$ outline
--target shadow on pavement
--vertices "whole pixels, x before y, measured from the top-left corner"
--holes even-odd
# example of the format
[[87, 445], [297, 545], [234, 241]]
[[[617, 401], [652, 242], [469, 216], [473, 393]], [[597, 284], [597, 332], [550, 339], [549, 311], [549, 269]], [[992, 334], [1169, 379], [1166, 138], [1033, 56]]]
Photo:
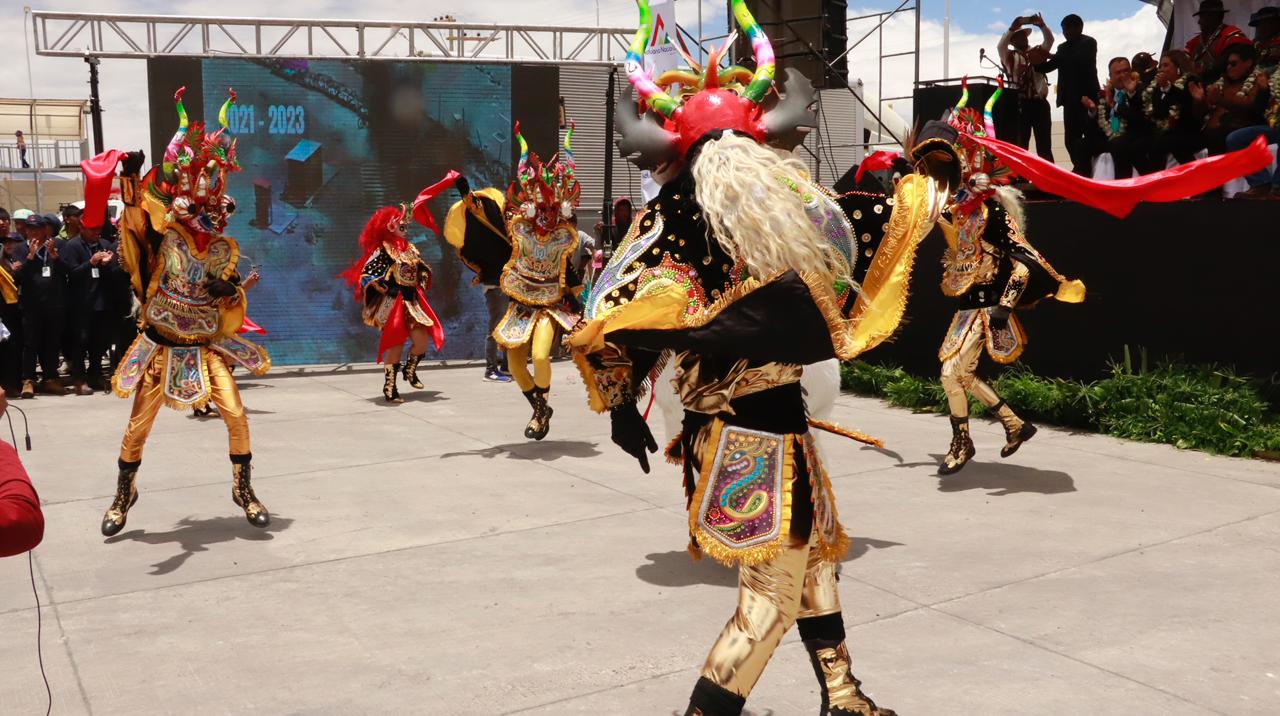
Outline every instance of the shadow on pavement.
[[[653, 553], [646, 556], [650, 562], [636, 568], [636, 576], [641, 580], [656, 586], [671, 587], [684, 587], [702, 584], [725, 587], [736, 587], [738, 583], [738, 569], [725, 567], [708, 557], [695, 561], [685, 549], [662, 553]], [[902, 543], [868, 538], [852, 537], [850, 549], [843, 561], [848, 562], [861, 558], [873, 549], [885, 549], [902, 545]]]
[[553, 461], [562, 458], [591, 458], [601, 454], [597, 443], [584, 441], [548, 440], [539, 442], [533, 441], [507, 444], [466, 451], [447, 453], [439, 456], [443, 459], [456, 457], [475, 456], [491, 459], [504, 456], [508, 459], [519, 460]]
[[250, 526], [242, 515], [202, 519], [186, 518], [179, 521], [177, 528], [168, 532], [148, 532], [144, 530], [132, 530], [104, 540], [107, 545], [130, 541], [153, 545], [177, 544], [182, 551], [153, 565], [153, 570], [149, 574], [156, 576], [166, 575], [178, 570], [194, 553], [207, 551], [211, 545], [238, 540], [260, 542], [274, 539], [273, 533], [288, 529], [293, 519], [273, 515], [270, 525], [265, 530]]
[[940, 476], [938, 490], [945, 493], [972, 490], [987, 490], [990, 496], [1004, 496], [1021, 493], [1035, 493], [1049, 495], [1077, 492], [1073, 479], [1068, 473], [1052, 470], [1043, 470], [1022, 465], [1006, 463], [971, 462], [958, 473], [948, 476]]
[[402, 399], [402, 403], [388, 403], [381, 394], [366, 399], [367, 402], [389, 408], [394, 408], [401, 404], [420, 403], [431, 403], [449, 400], [441, 391], [425, 390], [420, 391], [412, 389], [408, 389], [408, 391], [402, 391], [401, 395]]

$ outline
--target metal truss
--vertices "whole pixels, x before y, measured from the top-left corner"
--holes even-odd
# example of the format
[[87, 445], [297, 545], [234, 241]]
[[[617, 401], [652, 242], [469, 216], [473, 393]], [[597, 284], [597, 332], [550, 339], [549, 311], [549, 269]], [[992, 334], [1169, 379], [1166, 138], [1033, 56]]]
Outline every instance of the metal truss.
[[37, 54], [51, 56], [118, 58], [187, 57], [257, 59], [327, 59], [423, 61], [498, 64], [621, 65], [635, 28], [610, 28], [483, 24], [459, 22], [419, 22], [142, 15], [32, 11], [33, 32]]

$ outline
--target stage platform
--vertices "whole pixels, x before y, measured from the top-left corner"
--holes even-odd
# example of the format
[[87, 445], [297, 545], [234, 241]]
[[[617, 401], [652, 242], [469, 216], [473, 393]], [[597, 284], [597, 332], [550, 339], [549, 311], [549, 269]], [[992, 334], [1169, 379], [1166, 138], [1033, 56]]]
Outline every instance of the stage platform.
[[[554, 430], [543, 444], [522, 439], [528, 408], [513, 386], [484, 383], [479, 368], [428, 370], [427, 388], [396, 408], [383, 405], [377, 369], [277, 374], [243, 383], [252, 422], [257, 490], [275, 516], [270, 530], [254, 530], [231, 502], [223, 426], [166, 410], [155, 428], [140, 475], [141, 497], [123, 534], [104, 540], [98, 526], [114, 487], [115, 455], [129, 404], [110, 396], [42, 398], [17, 403], [29, 411], [35, 450], [22, 456], [45, 502], [49, 531], [34, 560], [44, 617], [44, 654], [57, 714], [245, 714], [618, 715], [682, 713], [705, 654], [735, 606], [735, 575], [709, 561], [690, 561], [678, 469], [659, 463], [648, 477], [608, 442], [608, 420], [588, 413], [577, 376], [557, 363]], [[946, 419], [887, 408], [875, 400], [840, 397], [835, 419], [887, 440], [883, 451], [823, 437], [842, 517], [853, 538], [840, 587], [856, 672], [877, 700], [905, 714], [1274, 714], [1280, 706], [1280, 622], [1273, 617], [1280, 581], [1280, 467], [1048, 429], [1007, 462], [996, 455], [1003, 438], [996, 424], [975, 423], [978, 460], [959, 475], [940, 480], [933, 467], [950, 440]], [[26, 557], [0, 559], [0, 714], [44, 714], [45, 694], [35, 651], [37, 623]], [[816, 714], [818, 698], [810, 665], [795, 632], [775, 655], [747, 709], [756, 716]]]

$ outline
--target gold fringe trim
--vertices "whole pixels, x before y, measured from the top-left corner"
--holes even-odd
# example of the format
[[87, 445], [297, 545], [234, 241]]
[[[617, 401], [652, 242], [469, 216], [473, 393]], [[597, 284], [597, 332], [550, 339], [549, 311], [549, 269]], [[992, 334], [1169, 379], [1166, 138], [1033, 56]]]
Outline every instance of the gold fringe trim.
[[507, 223], [508, 236], [511, 240], [512, 256], [502, 270], [499, 287], [514, 301], [518, 301], [530, 306], [545, 307], [554, 306], [563, 299], [567, 286], [567, 266], [570, 259], [576, 252], [580, 242], [576, 226], [566, 222], [561, 222], [553, 231], [562, 227], [567, 227], [571, 232], [574, 238], [571, 244], [562, 254], [560, 258], [559, 277], [558, 281], [561, 292], [561, 296], [546, 302], [535, 302], [523, 297], [510, 295], [506, 290], [506, 277], [514, 268], [520, 251], [516, 233], [510, 227], [517, 221], [529, 221], [521, 216], [513, 216]]
[[810, 474], [811, 494], [815, 499], [818, 494], [823, 494], [835, 531], [834, 542], [829, 541], [816, 524], [811, 527], [818, 538], [818, 548], [821, 558], [825, 561], [838, 563], [844, 558], [850, 548], [850, 540], [840, 520], [834, 493], [827, 470], [818, 452], [816, 443], [811, 443], [806, 455]]
[[878, 448], [883, 448], [884, 444], [882, 440], [868, 435], [864, 433], [847, 428], [834, 423], [810, 418], [807, 423], [812, 427], [820, 430]]
[[680, 466], [683, 465], [683, 455], [678, 453], [681, 448], [681, 441], [683, 436], [683, 432], [679, 432], [669, 443], [664, 451], [664, 457], [669, 464]]

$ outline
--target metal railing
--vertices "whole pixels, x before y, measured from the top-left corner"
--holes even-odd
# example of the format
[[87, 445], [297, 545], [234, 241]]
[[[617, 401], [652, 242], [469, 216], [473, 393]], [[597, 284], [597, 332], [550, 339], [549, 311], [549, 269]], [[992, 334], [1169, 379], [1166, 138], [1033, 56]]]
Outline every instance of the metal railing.
[[67, 169], [79, 171], [79, 162], [89, 157], [87, 140], [58, 140], [34, 142], [28, 141], [24, 148], [20, 148], [15, 141], [0, 142], [0, 171], [20, 171], [26, 169]]
[[635, 28], [605, 28], [467, 23], [144, 15], [32, 11], [32, 25], [37, 55], [113, 58], [148, 58], [166, 56], [255, 59], [385, 59], [498, 64], [621, 65]]

